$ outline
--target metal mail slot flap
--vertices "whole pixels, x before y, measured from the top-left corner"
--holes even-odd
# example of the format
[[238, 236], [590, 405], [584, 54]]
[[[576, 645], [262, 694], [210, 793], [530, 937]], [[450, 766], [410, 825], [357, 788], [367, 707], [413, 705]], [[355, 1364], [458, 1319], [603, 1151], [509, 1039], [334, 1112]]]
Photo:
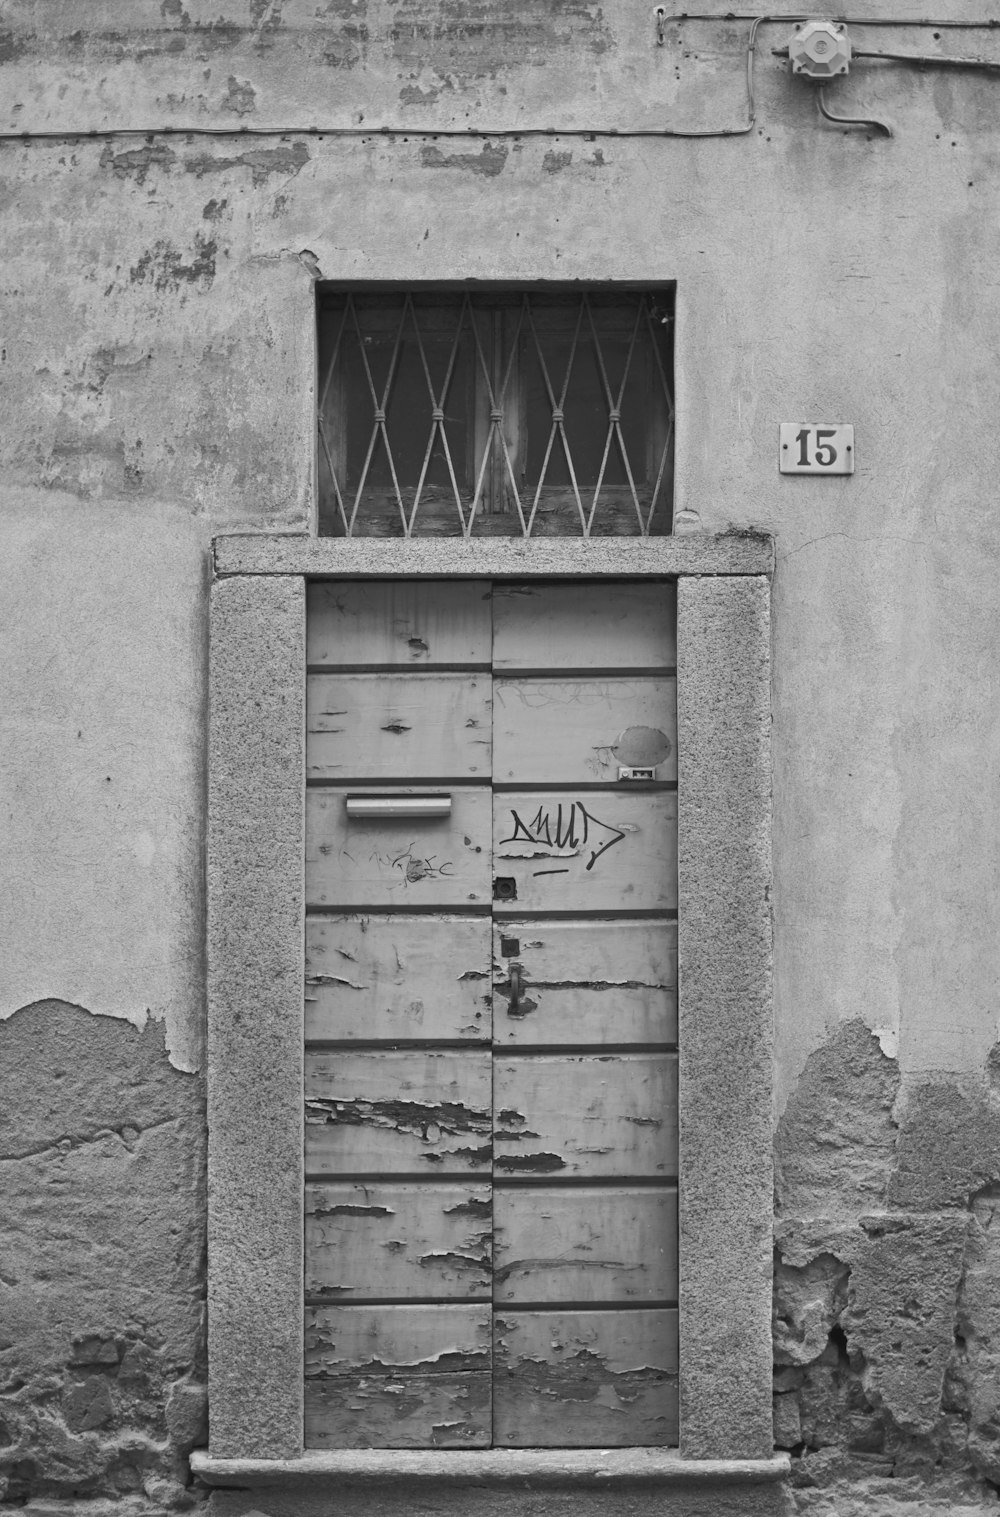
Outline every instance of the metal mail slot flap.
[[452, 800], [450, 795], [347, 795], [345, 803], [348, 817], [359, 819], [427, 818], [451, 816]]

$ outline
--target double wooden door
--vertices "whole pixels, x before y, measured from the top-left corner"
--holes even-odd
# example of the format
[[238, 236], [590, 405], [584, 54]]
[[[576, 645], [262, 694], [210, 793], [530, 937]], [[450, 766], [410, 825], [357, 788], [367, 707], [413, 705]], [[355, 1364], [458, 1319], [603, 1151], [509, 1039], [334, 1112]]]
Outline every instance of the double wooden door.
[[676, 781], [673, 593], [668, 583], [319, 582], [310, 588], [306, 826], [306, 1447], [659, 1446], [676, 1442]]

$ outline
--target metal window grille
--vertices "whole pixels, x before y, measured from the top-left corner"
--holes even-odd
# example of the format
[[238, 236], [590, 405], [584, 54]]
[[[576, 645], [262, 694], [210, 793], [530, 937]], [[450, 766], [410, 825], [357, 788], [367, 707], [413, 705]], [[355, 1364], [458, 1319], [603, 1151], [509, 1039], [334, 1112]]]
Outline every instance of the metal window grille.
[[318, 410], [321, 533], [340, 536], [513, 535], [662, 535], [671, 531], [673, 442], [672, 303], [669, 291], [598, 291], [562, 295], [519, 292], [501, 295], [442, 292], [322, 292], [319, 304], [320, 397]]

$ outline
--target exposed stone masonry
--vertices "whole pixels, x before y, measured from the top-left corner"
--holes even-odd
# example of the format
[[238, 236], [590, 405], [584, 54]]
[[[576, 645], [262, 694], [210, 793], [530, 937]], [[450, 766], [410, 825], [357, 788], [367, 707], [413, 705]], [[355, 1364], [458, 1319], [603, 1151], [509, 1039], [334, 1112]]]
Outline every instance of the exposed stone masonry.
[[992, 1063], [990, 1080], [928, 1075], [906, 1082], [862, 1021], [845, 1022], [809, 1060], [779, 1127], [776, 1144], [775, 1361], [775, 1442], [793, 1453], [793, 1483], [799, 1510], [853, 1517], [854, 1512], [917, 1511], [926, 1500], [956, 1511], [994, 1509], [1000, 1480], [1000, 1162], [1000, 1064]]

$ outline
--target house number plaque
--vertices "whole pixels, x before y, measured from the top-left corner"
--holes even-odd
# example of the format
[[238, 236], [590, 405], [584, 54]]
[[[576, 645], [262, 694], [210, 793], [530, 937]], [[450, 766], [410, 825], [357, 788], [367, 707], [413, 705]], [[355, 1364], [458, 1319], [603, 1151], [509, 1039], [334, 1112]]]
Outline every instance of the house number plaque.
[[779, 426], [779, 472], [787, 474], [828, 474], [841, 475], [854, 473], [854, 427], [850, 424], [787, 422]]

